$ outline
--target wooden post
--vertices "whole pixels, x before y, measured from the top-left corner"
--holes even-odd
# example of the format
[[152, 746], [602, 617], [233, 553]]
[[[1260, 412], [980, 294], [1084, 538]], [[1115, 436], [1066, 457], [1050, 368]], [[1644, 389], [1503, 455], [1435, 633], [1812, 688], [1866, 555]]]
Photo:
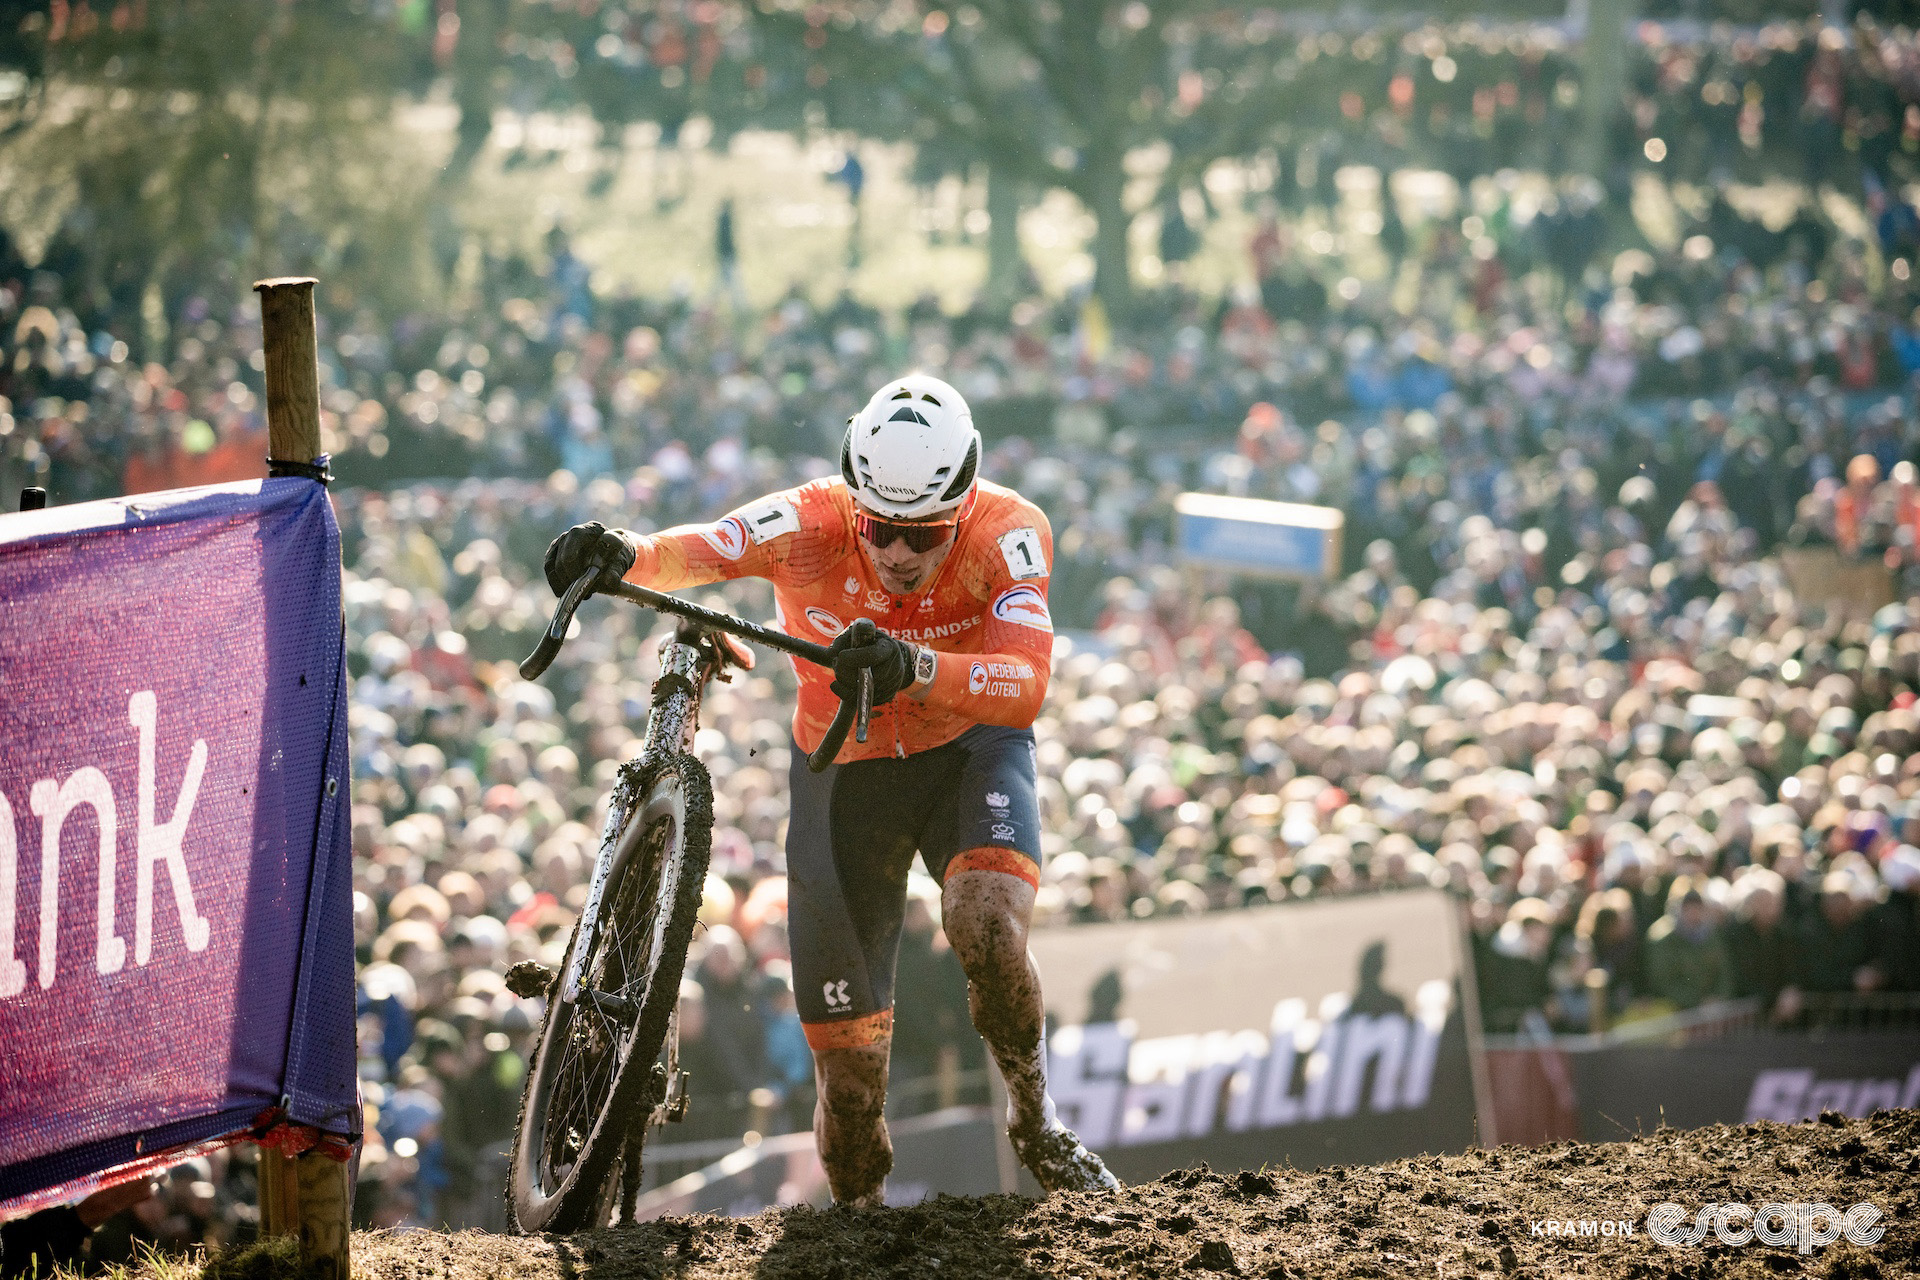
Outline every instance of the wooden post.
[[1608, 1030], [1610, 1019], [1610, 994], [1609, 989], [1610, 975], [1606, 969], [1595, 967], [1586, 973], [1583, 980], [1589, 1003], [1589, 1034], [1602, 1034]]
[[[310, 463], [321, 453], [316, 332], [313, 296], [316, 279], [302, 277], [261, 280], [254, 287], [261, 299], [270, 458]], [[297, 1235], [304, 1274], [320, 1280], [350, 1280], [349, 1245], [351, 1194], [348, 1165], [316, 1151], [289, 1157], [274, 1147], [261, 1147], [259, 1166], [261, 1229], [264, 1235]]]
[[261, 300], [270, 458], [310, 463], [321, 453], [317, 358], [317, 342], [313, 296], [316, 280], [307, 276], [262, 280], [253, 285]]

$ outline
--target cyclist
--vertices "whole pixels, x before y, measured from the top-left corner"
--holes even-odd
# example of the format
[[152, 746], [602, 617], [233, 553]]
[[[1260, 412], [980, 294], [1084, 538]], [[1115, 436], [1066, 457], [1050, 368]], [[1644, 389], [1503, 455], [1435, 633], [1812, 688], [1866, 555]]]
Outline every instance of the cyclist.
[[[772, 581], [782, 628], [832, 638], [833, 670], [799, 663], [787, 853], [795, 989], [820, 1091], [814, 1131], [836, 1204], [878, 1205], [893, 1154], [883, 1115], [891, 1032], [894, 971], [910, 863], [917, 850], [942, 889], [942, 924], [968, 975], [970, 1012], [1009, 1086], [1008, 1133], [1021, 1160], [1047, 1191], [1115, 1188], [1119, 1182], [1057, 1117], [1047, 1096], [1041, 987], [1026, 941], [1041, 859], [1032, 730], [1049, 678], [1053, 635], [1046, 600], [1053, 542], [1043, 513], [1014, 492], [977, 477], [981, 441], [962, 395], [939, 378], [913, 373], [882, 386], [847, 426], [839, 475], [770, 495], [716, 521], [643, 536], [590, 523], [571, 528], [548, 549], [545, 573], [557, 593], [598, 562], [640, 585], [669, 590], [751, 575]], [[863, 671], [871, 672], [874, 713], [867, 743], [848, 740], [832, 766], [816, 776], [804, 763]], [[849, 633], [861, 617], [879, 625], [879, 638], [858, 646]]]

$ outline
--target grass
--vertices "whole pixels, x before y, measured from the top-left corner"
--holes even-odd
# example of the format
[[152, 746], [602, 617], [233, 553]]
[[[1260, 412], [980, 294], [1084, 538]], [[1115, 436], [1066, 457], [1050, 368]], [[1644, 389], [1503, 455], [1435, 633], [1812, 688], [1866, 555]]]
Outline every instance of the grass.
[[[968, 305], [986, 278], [985, 180], [949, 177], [928, 188], [911, 182], [911, 149], [825, 135], [809, 140], [772, 132], [742, 132], [723, 149], [704, 146], [695, 122], [677, 147], [662, 148], [651, 126], [633, 126], [621, 147], [599, 147], [585, 117], [535, 117], [498, 125], [454, 211], [457, 222], [496, 252], [514, 247], [540, 260], [542, 236], [555, 224], [566, 227], [580, 256], [594, 266], [598, 288], [625, 286], [656, 297], [679, 288], [701, 298], [717, 293], [713, 225], [722, 200], [734, 200], [742, 288], [754, 307], [770, 305], [795, 282], [822, 302], [848, 287], [869, 303], [891, 310], [931, 291], [950, 312]], [[1262, 177], [1255, 165], [1222, 160], [1206, 175], [1206, 199], [1187, 191], [1183, 208], [1201, 243], [1181, 278], [1204, 296], [1220, 296], [1253, 279], [1247, 247], [1256, 229]], [[1375, 237], [1382, 193], [1378, 170], [1352, 165], [1338, 174], [1340, 200], [1330, 219], [1314, 209], [1294, 226], [1294, 243], [1305, 253], [1330, 251], [1337, 274], [1377, 283], [1389, 267]], [[1046, 292], [1057, 297], [1091, 280], [1093, 219], [1072, 195], [1058, 189], [1041, 194], [1020, 216], [1022, 254]], [[1438, 171], [1403, 171], [1394, 177], [1399, 206], [1411, 230], [1430, 219], [1492, 212], [1504, 187], [1519, 205], [1536, 204], [1552, 191], [1548, 178], [1534, 172], [1477, 179], [1467, 193]], [[1677, 247], [1690, 218], [1704, 212], [1710, 192], [1645, 171], [1636, 177], [1632, 213], [1647, 244]], [[1789, 220], [1804, 188], [1776, 180], [1727, 192], [1739, 208], [1777, 226]], [[860, 262], [850, 270], [846, 256], [855, 216], [845, 188], [827, 176], [855, 144], [866, 174], [859, 228]], [[1159, 217], [1150, 212], [1135, 219], [1130, 234], [1137, 283], [1151, 287], [1167, 278], [1156, 257]], [[1149, 203], [1167, 158], [1149, 147], [1130, 157], [1130, 208]], [[1824, 207], [1843, 235], [1872, 239], [1857, 204], [1828, 193]], [[421, 114], [411, 122], [429, 154], [452, 146], [445, 117]], [[1409, 313], [1418, 306], [1419, 282], [1410, 271], [1394, 288], [1394, 305]]]
[[110, 1280], [289, 1280], [299, 1275], [298, 1242], [292, 1237], [273, 1237], [253, 1243], [230, 1253], [195, 1250], [183, 1255], [165, 1253], [142, 1244], [140, 1257], [131, 1265], [114, 1265], [102, 1270], [88, 1273], [64, 1267], [56, 1271], [53, 1280], [82, 1280], [83, 1275]]

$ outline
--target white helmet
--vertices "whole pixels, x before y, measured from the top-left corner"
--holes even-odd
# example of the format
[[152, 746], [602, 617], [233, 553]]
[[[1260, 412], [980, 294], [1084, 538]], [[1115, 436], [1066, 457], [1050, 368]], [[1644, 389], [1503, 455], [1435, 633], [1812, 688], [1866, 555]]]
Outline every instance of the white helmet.
[[861, 411], [850, 418], [842, 453], [842, 472], [849, 489], [859, 501], [879, 515], [910, 521], [958, 507], [974, 485], [982, 445], [968, 406], [956, 388], [939, 379], [916, 372], [881, 386]]

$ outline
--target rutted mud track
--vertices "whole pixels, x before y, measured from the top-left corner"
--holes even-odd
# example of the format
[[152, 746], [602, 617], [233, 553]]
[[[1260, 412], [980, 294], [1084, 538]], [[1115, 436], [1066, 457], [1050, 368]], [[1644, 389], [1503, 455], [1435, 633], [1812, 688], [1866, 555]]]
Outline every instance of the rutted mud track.
[[[1882, 1111], [1867, 1119], [1661, 1131], [1629, 1142], [1514, 1148], [1317, 1171], [1182, 1172], [1114, 1194], [1061, 1195], [1037, 1202], [1009, 1196], [940, 1199], [910, 1208], [825, 1212], [806, 1208], [772, 1211], [744, 1220], [707, 1217], [659, 1222], [562, 1239], [516, 1239], [471, 1233], [358, 1236], [354, 1241], [356, 1275], [369, 1280], [511, 1276], [559, 1280], [730, 1280], [1126, 1276], [1169, 1280], [1174, 1273], [1282, 1277], [1507, 1277], [1511, 1276], [1892, 1277], [1920, 1275], [1920, 1111]], [[1866, 1201], [1882, 1210], [1883, 1239], [1866, 1246], [1841, 1241], [1804, 1256], [1791, 1248], [1709, 1242], [1685, 1248], [1660, 1245], [1645, 1232], [1648, 1212], [1663, 1201], [1686, 1205], [1689, 1218], [1705, 1203], [1826, 1203], [1841, 1209]], [[1534, 1221], [1630, 1221], [1632, 1236], [1536, 1236]]]

